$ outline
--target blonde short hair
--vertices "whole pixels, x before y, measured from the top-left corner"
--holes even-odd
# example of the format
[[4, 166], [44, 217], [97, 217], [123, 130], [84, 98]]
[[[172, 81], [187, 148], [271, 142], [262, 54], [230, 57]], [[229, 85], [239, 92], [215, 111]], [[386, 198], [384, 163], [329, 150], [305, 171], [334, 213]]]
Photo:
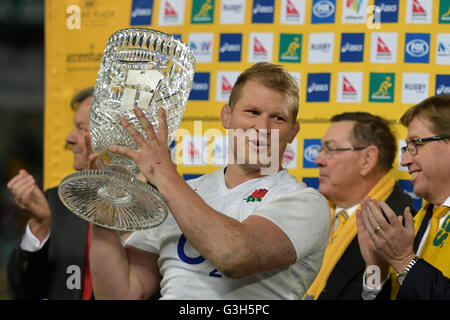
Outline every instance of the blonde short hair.
[[293, 121], [296, 121], [299, 107], [299, 88], [296, 81], [282, 66], [266, 62], [258, 62], [244, 71], [237, 79], [234, 85], [229, 98], [229, 104], [232, 109], [240, 98], [242, 89], [247, 81], [251, 80], [255, 80], [267, 87], [284, 93], [289, 104], [289, 107], [292, 111], [293, 117]]

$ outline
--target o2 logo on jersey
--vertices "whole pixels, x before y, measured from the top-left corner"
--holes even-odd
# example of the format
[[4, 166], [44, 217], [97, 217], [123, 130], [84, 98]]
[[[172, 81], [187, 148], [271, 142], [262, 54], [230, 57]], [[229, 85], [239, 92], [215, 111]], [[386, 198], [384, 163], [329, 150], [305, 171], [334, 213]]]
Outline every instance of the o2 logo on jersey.
[[[187, 240], [183, 233], [181, 235], [178, 242], [177, 248], [177, 252], [180, 259], [184, 262], [188, 264], [193, 265], [199, 264], [205, 261], [204, 257], [200, 255], [196, 257], [191, 257], [186, 254], [185, 250], [185, 246], [187, 242]], [[209, 276], [219, 278], [223, 277], [222, 276], [217, 269], [213, 269], [210, 273], [209, 271]]]

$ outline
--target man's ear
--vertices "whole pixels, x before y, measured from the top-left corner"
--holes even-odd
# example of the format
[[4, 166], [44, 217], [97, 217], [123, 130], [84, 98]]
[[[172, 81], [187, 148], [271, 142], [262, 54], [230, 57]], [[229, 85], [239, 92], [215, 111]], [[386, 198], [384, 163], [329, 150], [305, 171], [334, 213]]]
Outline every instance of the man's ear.
[[361, 151], [361, 156], [359, 161], [360, 167], [360, 172], [362, 176], [366, 176], [367, 175], [377, 166], [379, 159], [379, 151], [377, 147], [373, 145], [371, 145]]
[[221, 110], [221, 119], [222, 125], [225, 129], [229, 129], [230, 127], [231, 117], [232, 111], [231, 107], [227, 104], [224, 104]]

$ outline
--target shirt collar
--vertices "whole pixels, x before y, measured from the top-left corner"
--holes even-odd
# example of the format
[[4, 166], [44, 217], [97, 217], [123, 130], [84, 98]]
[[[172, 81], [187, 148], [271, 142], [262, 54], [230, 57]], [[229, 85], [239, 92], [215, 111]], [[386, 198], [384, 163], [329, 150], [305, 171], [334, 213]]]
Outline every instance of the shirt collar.
[[450, 195], [441, 205], [441, 206], [445, 206], [450, 207]]
[[[350, 218], [352, 215], [357, 209], [359, 205], [359, 203], [353, 206], [348, 208], [344, 208], [342, 207], [336, 206], [335, 211], [336, 215], [339, 211], [343, 210], [346, 210], [347, 213]], [[447, 200], [449, 200], [448, 198]]]

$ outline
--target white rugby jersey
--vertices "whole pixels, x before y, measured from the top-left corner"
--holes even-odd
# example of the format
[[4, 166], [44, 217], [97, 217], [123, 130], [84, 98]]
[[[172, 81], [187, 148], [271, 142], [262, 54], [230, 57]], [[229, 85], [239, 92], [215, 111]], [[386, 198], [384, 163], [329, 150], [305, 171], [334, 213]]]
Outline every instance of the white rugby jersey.
[[225, 215], [241, 222], [251, 215], [261, 216], [275, 223], [288, 237], [294, 246], [297, 256], [296, 263], [284, 268], [259, 274], [243, 279], [231, 279], [223, 275], [193, 247], [188, 242], [171, 214], [160, 226], [146, 230], [136, 231], [127, 239], [126, 244], [148, 252], [159, 254], [158, 263], [162, 277], [161, 286], [161, 299], [300, 299], [312, 283], [321, 267], [324, 251], [328, 241], [330, 226], [330, 214], [327, 201], [318, 191], [298, 181], [285, 169], [271, 175], [247, 181], [231, 189], [226, 188], [223, 168], [212, 173], [187, 182], [196, 191], [209, 206]]

